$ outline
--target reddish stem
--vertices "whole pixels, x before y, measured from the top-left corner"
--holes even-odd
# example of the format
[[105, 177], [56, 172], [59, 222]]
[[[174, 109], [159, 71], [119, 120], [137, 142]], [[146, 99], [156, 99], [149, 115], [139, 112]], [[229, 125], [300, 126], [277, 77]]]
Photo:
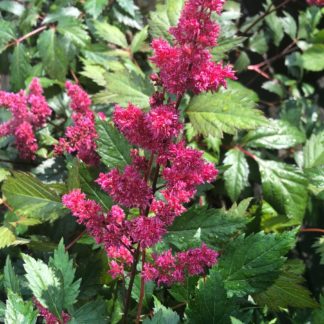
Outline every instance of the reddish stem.
[[[140, 295], [139, 299], [137, 315], [136, 320], [136, 324], [139, 324], [140, 322], [141, 315], [142, 311], [143, 301], [145, 293], [145, 284], [144, 277], [145, 276], [141, 275], [141, 280]], [[145, 249], [143, 249], [142, 254], [142, 270], [143, 270], [145, 262], [146, 253]]]
[[86, 230], [83, 231], [76, 236], [78, 237], [76, 237], [67, 245], [65, 249], [66, 251], [70, 249], [86, 232]]
[[314, 228], [304, 228], [300, 230], [301, 233], [305, 232], [309, 232], [318, 233], [324, 234], [324, 229]]
[[244, 149], [239, 145], [236, 145], [235, 148], [236, 148], [242, 152], [246, 155], [250, 157], [255, 160], [256, 160], [256, 156], [254, 155], [250, 152]]

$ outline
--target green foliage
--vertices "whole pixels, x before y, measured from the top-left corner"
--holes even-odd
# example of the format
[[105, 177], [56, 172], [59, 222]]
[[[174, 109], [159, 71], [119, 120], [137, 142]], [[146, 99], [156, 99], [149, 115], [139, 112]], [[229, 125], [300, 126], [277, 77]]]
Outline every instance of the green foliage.
[[4, 269], [4, 286], [7, 291], [11, 291], [13, 293], [18, 294], [20, 290], [19, 279], [17, 275], [16, 275], [9, 256], [7, 256], [6, 261], [6, 263]]

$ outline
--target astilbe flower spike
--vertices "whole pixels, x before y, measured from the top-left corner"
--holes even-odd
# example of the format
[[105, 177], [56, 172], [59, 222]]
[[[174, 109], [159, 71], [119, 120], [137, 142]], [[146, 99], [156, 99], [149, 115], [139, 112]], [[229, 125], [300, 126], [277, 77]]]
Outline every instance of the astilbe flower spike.
[[16, 94], [3, 91], [0, 91], [0, 106], [7, 108], [11, 112], [12, 116], [10, 120], [0, 125], [0, 137], [11, 135], [14, 135], [16, 146], [22, 159], [30, 160], [35, 158], [35, 153], [38, 149], [38, 146], [35, 134], [37, 130], [45, 126], [47, 118], [51, 115], [51, 110], [49, 107], [43, 94], [43, 90], [37, 78], [34, 78], [30, 84], [28, 93], [22, 90]]
[[49, 310], [42, 306], [42, 305], [35, 297], [33, 300], [39, 312], [39, 315], [44, 318], [46, 324], [57, 324], [64, 323], [64, 324], [68, 323], [71, 318], [70, 315], [62, 311], [61, 317], [63, 322], [59, 321], [57, 317], [50, 312]]
[[59, 144], [56, 145], [55, 150], [56, 154], [61, 154], [65, 152], [70, 153], [76, 153], [78, 158], [88, 164], [95, 165], [99, 164], [99, 158], [96, 152], [96, 143], [97, 133], [95, 127], [95, 117], [94, 113], [91, 109], [91, 100], [89, 96], [79, 85], [66, 82], [66, 88], [71, 101], [70, 106], [73, 112], [72, 119], [74, 124], [66, 128], [65, 138], [59, 138]]

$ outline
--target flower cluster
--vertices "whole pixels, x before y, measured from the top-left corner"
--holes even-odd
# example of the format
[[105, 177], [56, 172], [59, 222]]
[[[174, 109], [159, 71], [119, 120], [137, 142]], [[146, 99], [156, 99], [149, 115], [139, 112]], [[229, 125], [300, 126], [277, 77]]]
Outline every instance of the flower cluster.
[[70, 319], [70, 315], [62, 311], [61, 318], [62, 316], [62, 321], [59, 321], [56, 317], [56, 316], [52, 314], [49, 310], [42, 306], [40, 302], [35, 298], [34, 299], [34, 303], [38, 309], [39, 315], [45, 319], [45, 323], [48, 324], [53, 324], [64, 323], [64, 324], [68, 323], [71, 318]]
[[307, 3], [311, 5], [322, 6], [324, 6], [324, 0], [307, 0]]
[[212, 61], [212, 56], [209, 49], [217, 44], [217, 40], [220, 28], [211, 18], [211, 14], [215, 12], [219, 14], [221, 12], [224, 0], [188, 0], [186, 3], [177, 26], [170, 29], [170, 33], [174, 36], [175, 46], [170, 45], [167, 41], [160, 39], [153, 40], [152, 45], [154, 51], [154, 55], [151, 59], [160, 70], [160, 75], [163, 86], [171, 93], [181, 95], [186, 91], [191, 91], [196, 94], [209, 90], [214, 91], [218, 90], [220, 86], [226, 86], [226, 78], [235, 79], [234, 73], [230, 66], [223, 66]]
[[95, 140], [97, 137], [95, 126], [95, 116], [90, 107], [91, 105], [91, 101], [88, 94], [78, 85], [67, 82], [66, 87], [68, 94], [71, 99], [70, 106], [73, 112], [72, 117], [74, 125], [67, 127], [65, 135], [65, 138], [60, 138], [59, 143], [55, 148], [56, 154], [61, 154], [65, 152], [70, 153], [77, 153], [77, 157], [88, 164], [96, 165], [100, 162], [96, 151], [96, 144]]
[[205, 245], [203, 243], [202, 247], [191, 249], [185, 252], [180, 252], [173, 256], [170, 249], [158, 256], [154, 255], [154, 265], [147, 263], [145, 264], [143, 272], [144, 279], [147, 281], [152, 280], [156, 280], [159, 285], [164, 284], [169, 286], [177, 282], [183, 282], [186, 274], [191, 276], [204, 274], [207, 267], [212, 267], [217, 262], [218, 254], [217, 252], [210, 249]]
[[13, 135], [15, 139], [15, 143], [21, 158], [27, 160], [35, 158], [35, 152], [39, 149], [35, 135], [35, 131], [45, 126], [46, 120], [51, 114], [51, 110], [49, 107], [43, 94], [43, 90], [38, 79], [34, 78], [29, 87], [29, 92], [27, 93], [23, 90], [16, 94], [3, 91], [0, 91], [0, 105], [10, 110], [12, 116], [10, 120], [0, 125], [0, 137], [11, 135]]

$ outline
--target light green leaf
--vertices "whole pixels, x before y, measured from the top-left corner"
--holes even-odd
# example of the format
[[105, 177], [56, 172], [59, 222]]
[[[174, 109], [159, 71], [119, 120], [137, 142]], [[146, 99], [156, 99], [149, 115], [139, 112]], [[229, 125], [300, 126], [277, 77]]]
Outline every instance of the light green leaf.
[[12, 1], [2, 0], [4, 1], [0, 1], [0, 10], [6, 11], [15, 15], [19, 17], [24, 13], [25, 9], [24, 5], [23, 5], [17, 1]]
[[1, 226], [0, 229], [0, 249], [11, 245], [15, 242], [16, 238], [15, 234], [8, 228], [4, 226]]
[[195, 299], [190, 302], [187, 314], [189, 318], [189, 324], [207, 323], [214, 324], [220, 323], [225, 324], [231, 324], [230, 317], [235, 307], [235, 300], [232, 298], [227, 298], [224, 284], [220, 275], [217, 271], [211, 270], [210, 274], [205, 281], [201, 280], [199, 286], [196, 290], [196, 294]]
[[171, 309], [166, 307], [163, 305], [161, 303], [155, 296], [154, 299], [154, 316], [150, 319], [145, 319], [142, 324], [176, 324], [180, 323], [180, 318], [178, 314]]
[[85, 11], [95, 19], [97, 19], [101, 14], [104, 9], [107, 5], [107, 0], [85, 0], [83, 4]]
[[232, 201], [237, 201], [243, 189], [248, 185], [249, 167], [245, 157], [244, 153], [235, 148], [228, 151], [223, 162], [224, 166], [230, 166], [224, 173], [225, 186], [226, 190]]
[[44, 262], [40, 260], [36, 260], [30, 256], [26, 255], [23, 255], [24, 263], [24, 268], [26, 272], [26, 278], [28, 282], [28, 286], [32, 291], [33, 294], [42, 305], [46, 308], [59, 319], [61, 319], [64, 301], [64, 289], [63, 284], [56, 275], [54, 270], [47, 266]]
[[324, 162], [323, 165], [317, 167], [306, 169], [304, 170], [305, 174], [309, 181], [309, 190], [318, 198], [324, 200]]
[[15, 46], [14, 51], [11, 57], [10, 72], [10, 80], [11, 86], [13, 91], [18, 91], [25, 88], [25, 81], [29, 75], [31, 70], [30, 59], [27, 53], [27, 51], [25, 47], [22, 43], [20, 43]]
[[145, 26], [140, 32], [136, 33], [132, 41], [131, 45], [131, 49], [132, 53], [136, 53], [136, 52], [140, 51], [144, 43], [148, 36], [148, 26]]
[[275, 11], [269, 15], [266, 16], [265, 20], [267, 24], [270, 29], [272, 38], [273, 38], [274, 44], [277, 46], [279, 46], [282, 39], [283, 39], [284, 35], [283, 25], [280, 19], [277, 15], [276, 11]]
[[218, 39], [217, 46], [213, 48], [212, 47], [211, 53], [212, 51], [213, 58], [216, 62], [222, 60], [228, 56], [229, 55], [227, 55], [229, 51], [233, 50], [243, 43], [246, 39], [246, 37], [238, 36], [232, 36], [230, 37], [221, 37]]
[[36, 323], [38, 312], [33, 308], [33, 304], [31, 301], [25, 302], [23, 300], [19, 295], [9, 290], [8, 293], [8, 299], [6, 302], [5, 323], [10, 324], [32, 324]]
[[100, 92], [94, 96], [95, 103], [99, 104], [103, 104], [116, 103], [123, 106], [127, 106], [131, 102], [141, 108], [145, 108], [149, 107], [149, 97], [152, 93], [153, 89], [152, 85], [146, 80], [134, 74], [129, 73], [121, 71], [117, 73], [110, 73], [105, 75], [107, 85], [106, 89]]
[[1, 53], [6, 49], [6, 45], [12, 40], [16, 38], [15, 37], [14, 27], [12, 23], [3, 19], [1, 19], [0, 22], [0, 53]]
[[304, 168], [310, 168], [319, 166], [324, 165], [324, 131], [321, 132], [317, 134], [313, 134], [310, 138], [306, 143], [304, 147]]
[[133, 0], [117, 0], [117, 2], [122, 9], [132, 17], [135, 17], [135, 12], [137, 8]]
[[104, 77], [104, 75], [106, 72], [106, 70], [102, 67], [98, 65], [92, 64], [87, 63], [89, 62], [84, 62], [84, 67], [82, 72], [80, 72], [80, 74], [90, 79], [100, 86], [105, 87], [106, 85], [106, 81]]
[[230, 297], [234, 295], [242, 297], [252, 293], [260, 292], [271, 285], [279, 276], [280, 270], [285, 261], [284, 257], [295, 244], [296, 230], [289, 232], [284, 232], [280, 234], [265, 234], [262, 232], [245, 237], [241, 235], [227, 245], [226, 249], [218, 264], [218, 269], [224, 281], [228, 296]]
[[305, 280], [303, 279], [304, 266], [301, 260], [291, 260], [285, 264], [279, 277], [268, 289], [252, 297], [259, 306], [267, 306], [270, 310], [279, 311], [283, 308], [293, 307], [302, 308], [316, 308], [318, 305], [316, 301], [311, 298], [311, 292], [303, 286]]
[[44, 19], [42, 23], [43, 24], [48, 24], [59, 21], [62, 19], [64, 19], [67, 17], [72, 17], [77, 18], [79, 17], [81, 13], [79, 9], [75, 7], [71, 6], [67, 7], [59, 7], [59, 9], [47, 15]]
[[63, 305], [66, 310], [75, 303], [79, 294], [81, 279], [74, 281], [75, 277], [75, 270], [73, 266], [73, 261], [69, 259], [69, 256], [65, 249], [62, 238], [57, 248], [54, 252], [54, 257], [49, 259], [49, 266], [54, 269], [58, 272], [61, 279], [62, 284], [64, 288], [64, 303]]
[[117, 167], [123, 167], [130, 163], [131, 161], [129, 153], [131, 148], [126, 139], [123, 137], [119, 131], [106, 121], [97, 121], [96, 127], [98, 135], [97, 144], [97, 151], [100, 156], [102, 161], [107, 167], [111, 169]]
[[38, 39], [37, 44], [38, 49], [41, 57], [44, 68], [51, 78], [64, 82], [67, 71], [68, 65], [68, 58], [63, 45], [62, 40], [58, 38], [56, 34], [54, 29], [50, 29], [41, 33]]
[[18, 293], [20, 292], [19, 285], [19, 279], [17, 275], [16, 274], [11, 262], [9, 255], [8, 255], [6, 259], [6, 261], [4, 269], [4, 286], [6, 289], [8, 293], [9, 289], [11, 291], [14, 293]]
[[319, 253], [320, 259], [320, 264], [323, 265], [324, 265], [324, 237], [322, 236], [321, 238], [320, 236], [312, 246], [315, 250], [318, 255]]
[[8, 178], [4, 183], [2, 189], [4, 195], [7, 202], [15, 211], [20, 216], [24, 216], [28, 218], [35, 219], [41, 222], [48, 221], [52, 221], [60, 217], [65, 213], [59, 196], [47, 186], [31, 175], [27, 173], [19, 172], [15, 172], [13, 176]]
[[79, 47], [85, 47], [88, 42], [89, 42], [90, 38], [86, 30], [85, 31], [85, 26], [81, 21], [71, 17], [65, 17], [61, 19], [60, 19], [57, 27], [57, 31], [62, 34], [65, 38], [72, 42], [75, 45]]
[[184, 3], [184, 0], [166, 0], [167, 13], [168, 15], [171, 26], [173, 26], [177, 25]]
[[97, 35], [107, 42], [117, 45], [123, 48], [128, 48], [128, 45], [127, 40], [125, 36], [121, 30], [117, 27], [109, 24], [105, 22], [96, 21], [94, 25], [96, 30]]
[[324, 70], [324, 44], [315, 44], [304, 52], [302, 55], [303, 65], [304, 69], [308, 70], [309, 71], [318, 72]]
[[237, 130], [246, 129], [253, 129], [259, 126], [266, 124], [266, 120], [260, 110], [255, 109], [255, 96], [249, 91], [245, 91], [243, 87], [237, 87], [232, 85], [232, 82], [231, 85], [227, 90], [223, 89], [216, 93], [207, 93], [201, 94], [192, 98], [187, 109], [187, 113], [194, 128], [198, 132], [206, 136], [211, 135], [217, 137], [221, 136], [225, 133], [231, 134], [235, 134]]
[[250, 50], [257, 53], [261, 55], [268, 51], [268, 41], [267, 36], [262, 29], [260, 32], [254, 34], [249, 40], [249, 46]]
[[[172, 225], [168, 228], [168, 232], [164, 238], [165, 243], [175, 246], [180, 249], [187, 248], [188, 244], [197, 233], [198, 231], [201, 241], [211, 245], [218, 246], [223, 244], [245, 227], [245, 226], [249, 220], [245, 217], [246, 205], [241, 209], [244, 203], [242, 201], [242, 205], [238, 207], [234, 205], [231, 210], [227, 211], [223, 209], [207, 209], [207, 207], [193, 207], [179, 217], [177, 217]], [[241, 208], [237, 214], [237, 208]]]
[[251, 147], [257, 148], [276, 149], [283, 149], [293, 147], [299, 144], [304, 143], [306, 139], [304, 133], [297, 128], [293, 126], [287, 121], [279, 120], [269, 119], [269, 124], [265, 126], [260, 127], [255, 130], [250, 131], [243, 139], [243, 142], [247, 145]]
[[293, 39], [295, 39], [297, 32], [297, 24], [293, 16], [291, 16], [288, 12], [284, 12], [285, 16], [285, 17], [280, 18], [284, 30], [286, 34], [287, 34]]
[[261, 176], [263, 195], [266, 201], [270, 203], [273, 208], [280, 214], [286, 216], [294, 221], [296, 225], [301, 223], [303, 219], [308, 199], [308, 192], [307, 190], [308, 182], [303, 173], [294, 166], [274, 161], [267, 161], [259, 159], [255, 159], [259, 165]]

